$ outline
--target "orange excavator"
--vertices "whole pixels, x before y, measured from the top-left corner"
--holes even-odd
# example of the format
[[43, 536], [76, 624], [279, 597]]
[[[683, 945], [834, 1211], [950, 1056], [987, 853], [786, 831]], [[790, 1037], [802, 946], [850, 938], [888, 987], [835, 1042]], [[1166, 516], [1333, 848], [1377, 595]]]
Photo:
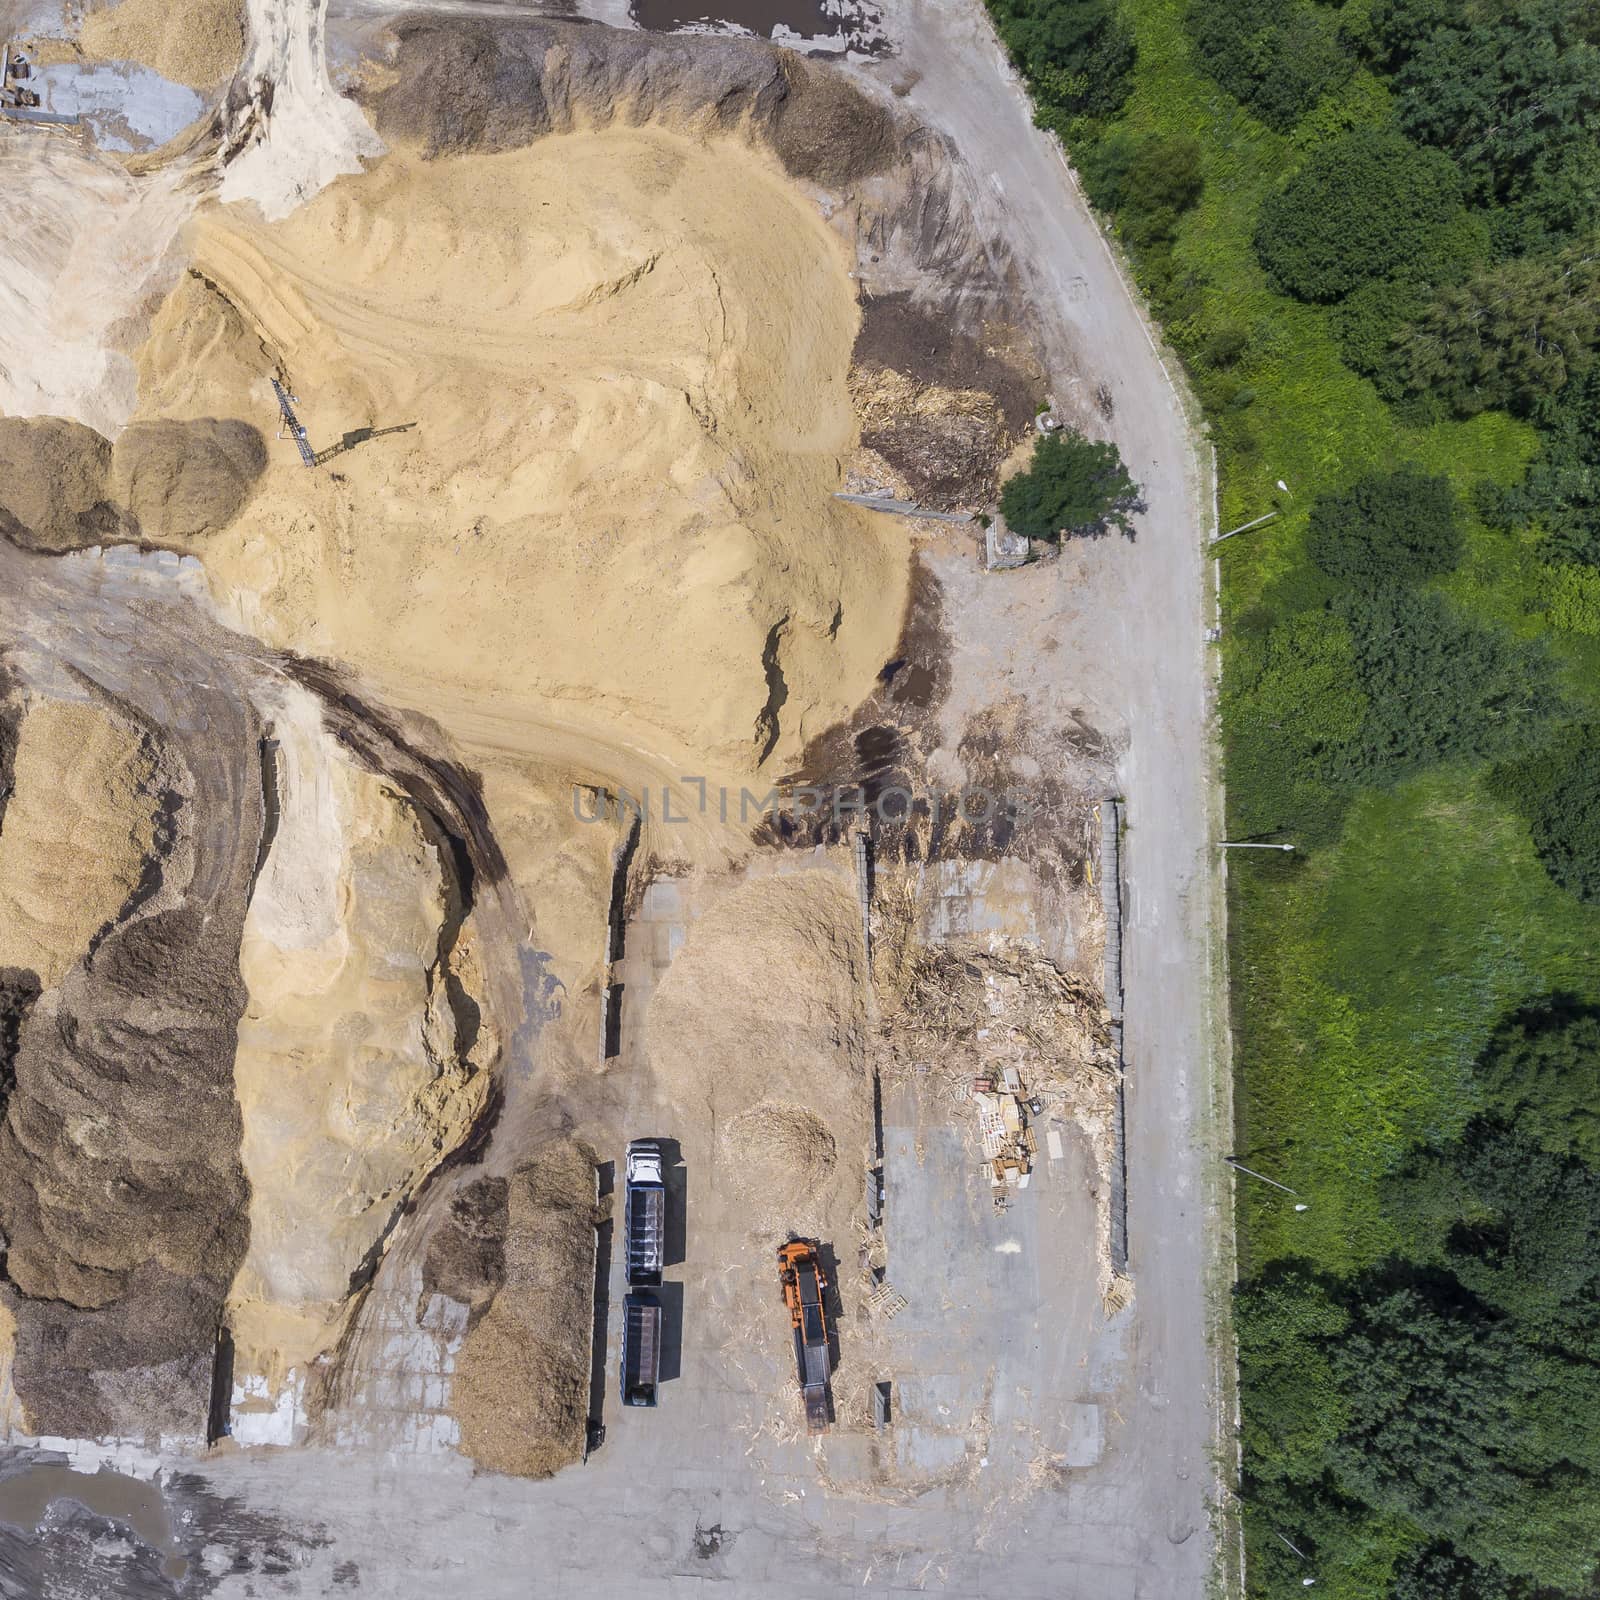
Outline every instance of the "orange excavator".
[[816, 1241], [793, 1238], [777, 1251], [783, 1298], [790, 1311], [799, 1383], [804, 1400], [808, 1432], [815, 1434], [826, 1433], [830, 1420], [829, 1374], [830, 1366], [825, 1300], [827, 1285]]

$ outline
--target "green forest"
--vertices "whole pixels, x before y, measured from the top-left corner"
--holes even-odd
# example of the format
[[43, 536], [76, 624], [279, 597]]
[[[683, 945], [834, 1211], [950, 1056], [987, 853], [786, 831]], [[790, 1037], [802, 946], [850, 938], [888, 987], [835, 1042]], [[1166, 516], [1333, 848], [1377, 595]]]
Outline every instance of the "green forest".
[[1243, 1386], [1243, 1514], [1250, 1592], [1409, 1600], [1547, 1600], [1595, 1593], [1600, 1561], [1600, 672], [1600, 8], [1589, 0], [989, 0], [997, 28], [1032, 90], [1037, 121], [1059, 134], [1188, 372], [1219, 456], [1222, 529], [1276, 515], [1219, 547], [1224, 595], [1222, 742], [1230, 837], [1295, 844], [1230, 861], [1229, 929], [1238, 1157], [1294, 1186], [1305, 1211], [1263, 1184], [1239, 1189], [1240, 1280], [1233, 1303]]

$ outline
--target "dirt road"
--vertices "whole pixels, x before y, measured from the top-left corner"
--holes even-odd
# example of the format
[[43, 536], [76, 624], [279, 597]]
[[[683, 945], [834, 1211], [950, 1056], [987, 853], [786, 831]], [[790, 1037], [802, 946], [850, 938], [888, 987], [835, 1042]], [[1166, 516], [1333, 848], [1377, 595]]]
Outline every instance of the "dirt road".
[[980, 0], [889, 0], [883, 21], [899, 55], [860, 71], [880, 83], [919, 74], [907, 98], [917, 115], [952, 136], [970, 168], [978, 216], [1011, 246], [1045, 319], [1035, 331], [1061, 391], [1075, 366], [1109, 383], [1115, 411], [1107, 426], [1148, 500], [1137, 538], [1079, 544], [1044, 580], [1059, 585], [1060, 622], [1072, 634], [1079, 679], [1071, 688], [1093, 709], [1098, 727], [1128, 740], [1118, 773], [1129, 819], [1124, 853], [1129, 1238], [1137, 1295], [1131, 1350], [1141, 1404], [1120, 1444], [1116, 1518], [1148, 1530], [1141, 1595], [1199, 1596], [1211, 1561], [1208, 1513], [1218, 1401], [1206, 1333], [1206, 1284], [1229, 1222], [1219, 1205], [1218, 1152], [1208, 1134], [1219, 1067], [1211, 1056], [1213, 985], [1208, 956], [1223, 907], [1209, 845], [1211, 799], [1208, 670], [1203, 636], [1210, 605], [1204, 542], [1210, 530], [1210, 500], [1185, 413], [1139, 312], [1053, 140], [1033, 127], [1023, 91], [994, 39]]

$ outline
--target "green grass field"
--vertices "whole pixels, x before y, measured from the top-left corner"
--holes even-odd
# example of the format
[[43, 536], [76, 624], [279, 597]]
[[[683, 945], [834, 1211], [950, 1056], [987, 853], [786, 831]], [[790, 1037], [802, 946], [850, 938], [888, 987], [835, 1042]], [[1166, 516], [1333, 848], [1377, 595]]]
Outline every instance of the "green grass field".
[[[1237, 1050], [1238, 1154], [1298, 1188], [1311, 1205], [1303, 1214], [1265, 1186], [1246, 1185], [1240, 1213], [1242, 1263], [1300, 1254], [1338, 1271], [1379, 1258], [1394, 1241], [1379, 1204], [1378, 1182], [1411, 1145], [1456, 1128], [1473, 1109], [1468, 1068], [1496, 1021], [1523, 998], [1559, 987], [1600, 997], [1592, 950], [1600, 944], [1600, 915], [1553, 887], [1535, 857], [1525, 824], [1492, 796], [1481, 773], [1441, 770], [1391, 791], [1366, 794], [1349, 809], [1339, 841], [1301, 860], [1236, 855], [1231, 865], [1230, 947]], [[1290, 137], [1270, 132], [1194, 66], [1183, 24], [1184, 0], [1127, 0], [1140, 52], [1131, 96], [1117, 127], [1199, 140], [1206, 189], [1180, 224], [1174, 258], [1202, 282], [1204, 311], [1166, 331], [1182, 350], [1197, 349], [1211, 325], [1241, 323], [1251, 338], [1235, 376], [1255, 395], [1248, 407], [1210, 418], [1219, 453], [1221, 519], [1225, 529], [1277, 508], [1279, 519], [1222, 547], [1225, 623], [1307, 581], [1304, 528], [1312, 497], [1368, 470], [1415, 462], [1448, 475], [1463, 494], [1480, 478], [1516, 482], [1538, 442], [1532, 429], [1501, 414], [1420, 428], [1404, 425], [1368, 382], [1341, 364], [1325, 312], [1272, 291], [1251, 247], [1257, 209], [1315, 139], [1386, 117], [1386, 89], [1363, 70]], [[1464, 608], [1524, 635], [1545, 633], [1546, 569], [1527, 542], [1474, 525], [1467, 560], [1446, 587]], [[1558, 634], [1570, 696], [1595, 699], [1600, 639]]]

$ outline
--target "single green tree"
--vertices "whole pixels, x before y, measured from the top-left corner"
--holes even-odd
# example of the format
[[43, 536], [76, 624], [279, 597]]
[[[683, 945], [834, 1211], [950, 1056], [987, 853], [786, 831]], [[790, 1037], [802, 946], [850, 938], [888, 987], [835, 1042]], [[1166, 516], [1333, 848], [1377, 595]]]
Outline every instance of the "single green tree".
[[1276, 131], [1286, 132], [1330, 90], [1349, 78], [1355, 61], [1340, 39], [1337, 13], [1303, 0], [1192, 0], [1186, 19], [1198, 63], [1225, 89]]
[[1125, 468], [1115, 443], [1090, 440], [1074, 429], [1064, 429], [1037, 439], [1030, 468], [1008, 480], [1001, 493], [1000, 510], [1010, 527], [1028, 536], [1053, 543], [1066, 536], [1099, 535], [1113, 526], [1132, 537], [1131, 514], [1142, 508], [1139, 489]]
[[1448, 479], [1404, 467], [1396, 472], [1367, 474], [1345, 491], [1318, 496], [1310, 512], [1309, 553], [1318, 567], [1331, 576], [1355, 582], [1417, 582], [1455, 569], [1465, 551], [1455, 497]]
[[1317, 147], [1284, 187], [1262, 203], [1255, 236], [1256, 253], [1276, 286], [1299, 299], [1314, 302], [1336, 301], [1365, 281], [1387, 276], [1408, 261], [1430, 252], [1434, 236], [1460, 207], [1461, 180], [1451, 161], [1440, 152], [1419, 147], [1391, 129], [1358, 129]]

